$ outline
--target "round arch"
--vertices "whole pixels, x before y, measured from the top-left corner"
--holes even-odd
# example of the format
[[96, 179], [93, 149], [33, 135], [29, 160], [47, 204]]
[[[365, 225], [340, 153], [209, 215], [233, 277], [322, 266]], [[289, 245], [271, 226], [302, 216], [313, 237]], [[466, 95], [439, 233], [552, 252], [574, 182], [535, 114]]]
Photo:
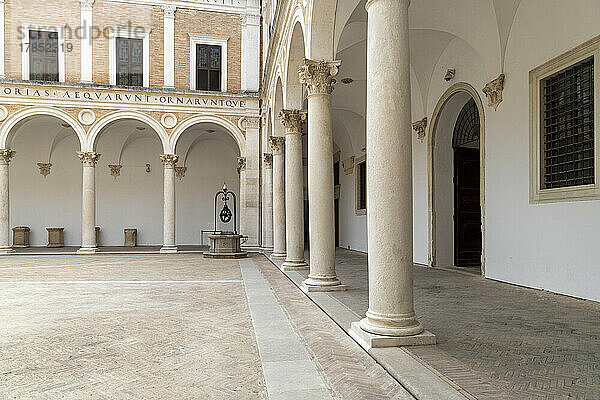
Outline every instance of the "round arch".
[[297, 72], [298, 67], [302, 65], [303, 61], [306, 57], [305, 34], [304, 28], [301, 21], [297, 20], [291, 25], [291, 29], [286, 47], [287, 51], [287, 59], [285, 69], [285, 74], [283, 82], [285, 82], [284, 101], [284, 107], [288, 109], [298, 109], [302, 108], [302, 85], [298, 77]]
[[13, 128], [27, 119], [37, 116], [51, 116], [60, 119], [71, 126], [79, 139], [81, 150], [85, 152], [86, 134], [85, 130], [82, 126], [76, 119], [67, 113], [57, 108], [51, 107], [29, 107], [21, 110], [11, 115], [4, 121], [0, 127], [0, 148], [10, 148], [11, 143], [15, 133]]
[[222, 127], [229, 132], [236, 142], [238, 146], [241, 155], [245, 155], [245, 147], [246, 139], [241, 129], [234, 123], [226, 119], [212, 115], [199, 115], [190, 117], [182, 121], [174, 130], [168, 143], [169, 145], [164, 150], [174, 154], [178, 140], [185, 131], [187, 129], [194, 125], [201, 123], [213, 123]]
[[428, 181], [428, 221], [429, 225], [428, 234], [428, 263], [430, 267], [435, 267], [437, 258], [436, 251], [437, 247], [436, 230], [435, 178], [434, 167], [435, 167], [434, 150], [439, 118], [447, 102], [455, 95], [459, 93], [465, 93], [475, 101], [479, 113], [480, 123], [480, 134], [479, 138], [480, 158], [480, 196], [481, 218], [482, 245], [481, 264], [481, 274], [485, 276], [485, 252], [486, 248], [485, 243], [485, 111], [483, 103], [479, 94], [475, 88], [466, 82], [459, 82], [448, 88], [438, 101], [435, 108], [429, 125], [427, 143]]
[[102, 130], [111, 123], [119, 120], [130, 119], [136, 120], [147, 124], [156, 132], [163, 147], [163, 151], [167, 154], [169, 153], [169, 141], [167, 133], [160, 123], [150, 116], [144, 113], [135, 111], [115, 111], [117, 112], [112, 112], [102, 117], [95, 122], [90, 129], [88, 135], [88, 140], [86, 144], [86, 151], [95, 151], [96, 142]]

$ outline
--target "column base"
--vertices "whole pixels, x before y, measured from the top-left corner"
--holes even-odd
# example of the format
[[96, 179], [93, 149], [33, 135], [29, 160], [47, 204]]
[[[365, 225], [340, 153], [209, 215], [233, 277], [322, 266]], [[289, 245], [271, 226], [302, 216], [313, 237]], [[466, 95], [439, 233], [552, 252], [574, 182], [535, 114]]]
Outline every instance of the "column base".
[[10, 254], [15, 252], [15, 250], [13, 248], [9, 247], [2, 247], [4, 248], [0, 248], [0, 254]]
[[262, 248], [261, 246], [261, 251], [264, 252], [272, 252], [274, 248], [271, 246], [263, 246]]
[[97, 252], [98, 252], [99, 249], [96, 247], [82, 247], [76, 251], [79, 254], [93, 254]]
[[164, 246], [160, 249], [160, 253], [164, 254], [168, 254], [177, 253], [178, 251], [178, 250], [177, 246]]
[[271, 255], [271, 258], [278, 259], [285, 259], [287, 255], [286, 253], [273, 252]]
[[335, 276], [331, 277], [317, 277], [309, 275], [308, 279], [304, 280], [299, 288], [306, 293], [317, 292], [344, 291], [348, 288], [340, 282]]
[[281, 270], [284, 271], [292, 271], [305, 270], [309, 269], [309, 267], [307, 263], [303, 260], [286, 260], [282, 265]]
[[435, 334], [425, 330], [418, 334], [409, 336], [388, 336], [372, 334], [363, 330], [360, 322], [353, 322], [349, 331], [350, 336], [366, 350], [374, 348], [400, 347], [405, 346], [435, 345], [437, 343]]

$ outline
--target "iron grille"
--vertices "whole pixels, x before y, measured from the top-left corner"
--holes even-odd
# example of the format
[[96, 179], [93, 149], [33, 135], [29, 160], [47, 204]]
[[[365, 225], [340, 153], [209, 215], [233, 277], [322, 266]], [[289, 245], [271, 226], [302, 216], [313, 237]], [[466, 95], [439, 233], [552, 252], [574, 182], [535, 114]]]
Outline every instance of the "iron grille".
[[478, 147], [480, 131], [480, 120], [477, 105], [472, 97], [463, 107], [460, 112], [455, 125], [453, 135], [453, 148], [462, 147]]
[[594, 59], [591, 57], [542, 80], [541, 84], [543, 133], [541, 137], [542, 165], [542, 189], [565, 187], [594, 184]]

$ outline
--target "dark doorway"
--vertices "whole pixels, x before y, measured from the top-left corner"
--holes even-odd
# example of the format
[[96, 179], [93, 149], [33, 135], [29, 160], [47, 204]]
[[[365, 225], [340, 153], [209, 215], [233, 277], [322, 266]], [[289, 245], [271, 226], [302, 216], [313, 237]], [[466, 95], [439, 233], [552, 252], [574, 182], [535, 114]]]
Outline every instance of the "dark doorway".
[[339, 199], [335, 199], [334, 202], [335, 223], [335, 247], [339, 247], [340, 245], [339, 223], [340, 217], [339, 219], [340, 210]]
[[454, 162], [454, 265], [458, 267], [468, 267], [481, 266], [482, 239], [481, 224], [480, 189], [480, 156], [479, 143], [480, 123], [478, 110], [474, 100], [470, 99], [461, 110], [454, 129], [453, 138]]

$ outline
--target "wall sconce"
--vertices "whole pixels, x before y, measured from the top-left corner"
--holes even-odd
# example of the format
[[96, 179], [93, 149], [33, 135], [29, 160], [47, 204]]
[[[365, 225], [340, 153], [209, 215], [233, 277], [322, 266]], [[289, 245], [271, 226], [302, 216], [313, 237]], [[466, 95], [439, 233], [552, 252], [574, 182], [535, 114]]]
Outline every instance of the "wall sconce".
[[150, 164], [146, 164], [146, 172], [149, 173], [151, 172], [151, 166]]

